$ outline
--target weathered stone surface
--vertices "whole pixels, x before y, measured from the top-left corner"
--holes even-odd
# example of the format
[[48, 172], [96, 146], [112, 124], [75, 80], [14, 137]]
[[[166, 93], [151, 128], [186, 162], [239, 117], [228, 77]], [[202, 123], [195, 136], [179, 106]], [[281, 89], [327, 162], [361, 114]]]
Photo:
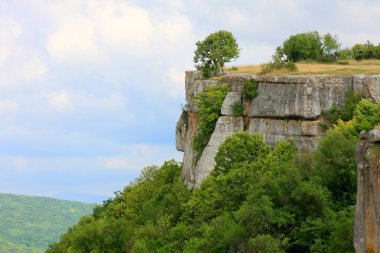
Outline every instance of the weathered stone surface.
[[192, 103], [192, 99], [199, 93], [204, 92], [206, 86], [218, 85], [220, 84], [218, 81], [214, 80], [199, 80], [202, 76], [201, 72], [197, 71], [191, 72], [193, 71], [188, 71], [186, 72], [185, 83], [186, 97], [186, 101], [188, 105], [193, 105], [188, 107], [189, 111], [193, 112], [197, 112], [197, 107]]
[[226, 116], [233, 116], [233, 110], [232, 108], [235, 103], [241, 103], [241, 93], [239, 92], [229, 92], [226, 96], [223, 102], [221, 110], [221, 115]]
[[198, 123], [198, 115], [197, 113], [189, 112], [188, 117], [188, 124], [186, 128], [186, 131], [184, 135], [184, 141], [183, 150], [184, 148], [183, 167], [182, 176], [189, 185], [193, 185], [195, 176], [193, 167], [194, 163], [194, 154], [195, 156], [194, 150], [192, 146], [192, 140], [195, 135], [197, 131]]
[[195, 168], [195, 176], [192, 183], [191, 187], [198, 187], [201, 182], [204, 178], [208, 176], [213, 169], [215, 164], [214, 158], [218, 150], [219, 145], [223, 143], [227, 137], [239, 131], [243, 130], [243, 117], [224, 116], [220, 116], [218, 120], [214, 131], [198, 162]]
[[372, 142], [369, 136], [371, 136], [372, 140], [378, 140], [380, 136], [378, 129], [367, 134], [362, 134], [361, 139], [357, 147], [356, 153], [357, 169], [357, 198], [355, 216], [354, 239], [354, 246], [357, 253], [366, 253], [370, 252], [376, 253], [380, 252], [380, 142]]
[[370, 99], [375, 102], [378, 103], [380, 102], [380, 75], [376, 75], [378, 76], [367, 76], [363, 78], [363, 89], [365, 97]]
[[[328, 110], [334, 103], [341, 104], [344, 99], [344, 94], [351, 86], [351, 82], [345, 79], [339, 80], [338, 78], [337, 83], [317, 83], [302, 79], [306, 83], [279, 83], [271, 82], [259, 83], [258, 90], [258, 95], [252, 102], [250, 111], [248, 115], [252, 117], [290, 118], [318, 119], [322, 112]], [[326, 81], [325, 79], [321, 79], [321, 81]]]
[[316, 141], [319, 136], [323, 135], [323, 132], [319, 126], [319, 120], [308, 121], [281, 119], [259, 118], [251, 118], [247, 131], [251, 133], [258, 133], [263, 136], [264, 141], [268, 144], [272, 146], [276, 144], [281, 140], [294, 140], [298, 148], [302, 150], [316, 150]]
[[[220, 85], [226, 82], [232, 91], [226, 98], [221, 111], [222, 115], [232, 115], [230, 104], [237, 100], [238, 94], [246, 80], [255, 79], [258, 83], [258, 96], [251, 100], [243, 99], [244, 128], [252, 133], [257, 132], [263, 135], [266, 142], [272, 145], [283, 139], [293, 139], [300, 150], [316, 150], [317, 140], [324, 135], [324, 130], [320, 129], [319, 122], [321, 115], [330, 108], [333, 104], [342, 105], [344, 101], [344, 95], [347, 90], [353, 90], [376, 102], [380, 102], [380, 75], [368, 76], [361, 75], [351, 76], [308, 75], [286, 76], [257, 76], [250, 74], [229, 74], [222, 76], [220, 80], [202, 80], [202, 74], [197, 71], [188, 71], [186, 75], [186, 100], [188, 105], [188, 123], [180, 119], [177, 125], [176, 132], [177, 139], [176, 143], [177, 149], [184, 151], [184, 166], [183, 175], [190, 186], [197, 186], [200, 182], [212, 169], [214, 160], [212, 153], [206, 148], [197, 166], [194, 160], [194, 152], [192, 148], [192, 140], [196, 133], [198, 121], [197, 108], [192, 102], [195, 95], [200, 92], [204, 92], [206, 85]], [[213, 150], [217, 150], [217, 145], [210, 141], [210, 145], [214, 145]], [[219, 129], [217, 135], [221, 135]]]
[[376, 129], [373, 129], [373, 130], [369, 132], [368, 137], [368, 141], [372, 143], [375, 143], [380, 142], [380, 130]]
[[241, 73], [237, 73], [235, 74], [227, 74], [224, 76], [222, 78], [221, 82], [223, 83], [227, 83], [232, 91], [235, 92], [241, 92], [242, 90], [242, 86], [245, 80], [256, 79], [256, 75], [250, 74]]
[[184, 151], [185, 139], [186, 130], [187, 126], [187, 113], [183, 111], [177, 123], [176, 128], [176, 149], [179, 151]]

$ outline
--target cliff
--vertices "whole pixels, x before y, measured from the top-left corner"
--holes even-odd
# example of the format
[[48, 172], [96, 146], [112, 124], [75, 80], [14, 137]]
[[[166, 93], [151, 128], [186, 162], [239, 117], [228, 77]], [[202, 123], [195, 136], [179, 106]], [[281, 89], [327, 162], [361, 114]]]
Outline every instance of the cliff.
[[365, 253], [369, 252], [373, 253], [380, 252], [380, 130], [375, 129], [367, 133], [362, 133], [360, 141], [357, 146], [356, 158], [357, 162], [357, 200], [355, 216], [354, 243], [355, 249], [357, 253]]
[[[344, 101], [344, 93], [349, 90], [361, 93], [365, 97], [377, 102], [380, 102], [380, 76], [329, 76], [325, 75], [311, 76], [257, 76], [249, 74], [227, 74], [219, 80], [201, 80], [201, 73], [194, 71], [186, 72], [185, 84], [187, 105], [178, 122], [176, 129], [176, 142], [177, 150], [184, 152], [183, 168], [183, 176], [190, 188], [198, 187], [201, 181], [210, 173], [214, 166], [214, 157], [220, 144], [230, 135], [241, 130], [261, 134], [268, 144], [273, 145], [283, 139], [290, 139], [294, 140], [299, 150], [315, 150], [319, 138], [324, 135], [325, 130], [320, 127], [320, 123], [326, 111], [331, 108], [333, 104], [340, 106]], [[218, 120], [214, 131], [206, 147], [201, 154], [200, 158], [196, 163], [192, 146], [192, 140], [197, 131], [198, 122], [197, 111], [197, 106], [191, 103], [194, 97], [198, 92], [203, 92], [208, 85], [220, 85], [226, 82], [230, 88], [231, 92], [227, 94], [221, 109], [221, 115]], [[253, 79], [258, 82], [258, 96], [250, 100], [240, 98], [244, 81]], [[243, 114], [240, 118], [233, 116], [232, 107], [237, 102], [241, 102], [243, 106]]]

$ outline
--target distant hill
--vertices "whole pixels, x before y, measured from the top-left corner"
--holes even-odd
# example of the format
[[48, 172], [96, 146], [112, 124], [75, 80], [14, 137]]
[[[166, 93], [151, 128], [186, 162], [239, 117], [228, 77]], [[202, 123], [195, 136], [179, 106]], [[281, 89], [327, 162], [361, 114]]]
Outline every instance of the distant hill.
[[0, 193], [0, 253], [25, 253], [44, 252], [49, 243], [57, 241], [62, 233], [67, 232], [68, 228], [78, 222], [81, 216], [90, 214], [95, 205], [91, 204], [71, 201], [60, 200], [44, 197], [37, 197]]
[[74, 201], [90, 203], [102, 204], [103, 202], [104, 201], [112, 197], [108, 196], [106, 196], [89, 194], [85, 194], [73, 192], [61, 192], [63, 193], [58, 193], [50, 197], [57, 199], [67, 200]]

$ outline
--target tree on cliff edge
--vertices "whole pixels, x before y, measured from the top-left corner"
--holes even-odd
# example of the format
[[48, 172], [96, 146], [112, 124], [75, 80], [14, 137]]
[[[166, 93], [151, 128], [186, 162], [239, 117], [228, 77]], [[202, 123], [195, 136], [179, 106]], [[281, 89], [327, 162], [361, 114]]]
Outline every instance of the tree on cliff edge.
[[240, 50], [236, 41], [234, 37], [231, 32], [222, 30], [216, 32], [209, 35], [202, 41], [198, 41], [196, 44], [197, 48], [194, 53], [195, 53], [194, 59], [195, 67], [202, 72], [205, 77], [208, 77], [212, 75], [220, 75], [223, 71], [224, 64], [234, 59], [238, 58]]

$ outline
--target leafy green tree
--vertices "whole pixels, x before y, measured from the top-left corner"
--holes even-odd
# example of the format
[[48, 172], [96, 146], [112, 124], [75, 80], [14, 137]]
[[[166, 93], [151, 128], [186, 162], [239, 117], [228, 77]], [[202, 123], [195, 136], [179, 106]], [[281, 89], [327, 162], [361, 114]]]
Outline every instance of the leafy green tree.
[[374, 44], [369, 41], [368, 41], [364, 44], [356, 44], [351, 48], [353, 57], [357, 60], [368, 59], [373, 59], [377, 58], [378, 54], [378, 48], [374, 46]]
[[328, 33], [323, 36], [322, 41], [323, 41], [321, 49], [322, 49], [322, 57], [323, 57], [322, 61], [325, 62], [333, 62], [335, 61], [337, 57], [337, 53], [340, 47], [340, 45], [337, 40], [336, 36], [333, 36], [329, 33]]
[[224, 143], [219, 146], [218, 151], [215, 157], [216, 164], [214, 169], [214, 173], [225, 173], [232, 169], [236, 165], [244, 162], [251, 163], [256, 159], [266, 157], [270, 151], [270, 147], [264, 143], [263, 139], [260, 135], [256, 134], [254, 135], [250, 134], [245, 131], [241, 131], [231, 136], [227, 137]]
[[239, 56], [240, 50], [236, 41], [236, 40], [232, 34], [233, 33], [223, 30], [209, 34], [203, 41], [198, 41], [196, 44], [197, 48], [194, 53], [195, 54], [194, 59], [195, 66], [197, 69], [202, 71], [205, 77], [209, 77], [211, 74], [216, 75], [220, 75], [223, 71], [224, 64], [231, 61], [233, 59], [237, 59]]
[[258, 235], [253, 238], [249, 239], [249, 244], [250, 252], [255, 253], [284, 253], [281, 246], [281, 240], [272, 237], [272, 236], [268, 234], [263, 234], [265, 235]]
[[316, 31], [312, 32], [300, 33], [295, 35], [291, 35], [288, 39], [284, 41], [282, 47], [278, 47], [276, 50], [275, 58], [278, 59], [284, 54], [288, 56], [289, 60], [296, 62], [304, 60], [307, 61], [315, 61], [330, 62], [335, 61], [337, 51], [339, 50], [340, 46], [337, 40], [337, 38], [328, 33], [322, 36]]
[[328, 188], [331, 191], [333, 199], [336, 205], [341, 206], [351, 205], [355, 203], [356, 183], [356, 170], [355, 151], [356, 143], [358, 139], [355, 135], [355, 131], [353, 126], [353, 122], [345, 122], [339, 121], [337, 125], [327, 131], [326, 136], [319, 142], [318, 149], [316, 152], [317, 165], [317, 175], [324, 179], [323, 182]]
[[285, 53], [291, 61], [297, 62], [301, 60], [319, 60], [321, 57], [321, 49], [322, 47], [321, 38], [318, 32], [314, 31], [315, 32], [301, 33], [295, 35], [291, 35], [288, 39], [283, 42], [283, 46], [277, 49], [277, 56], [279, 57]]

